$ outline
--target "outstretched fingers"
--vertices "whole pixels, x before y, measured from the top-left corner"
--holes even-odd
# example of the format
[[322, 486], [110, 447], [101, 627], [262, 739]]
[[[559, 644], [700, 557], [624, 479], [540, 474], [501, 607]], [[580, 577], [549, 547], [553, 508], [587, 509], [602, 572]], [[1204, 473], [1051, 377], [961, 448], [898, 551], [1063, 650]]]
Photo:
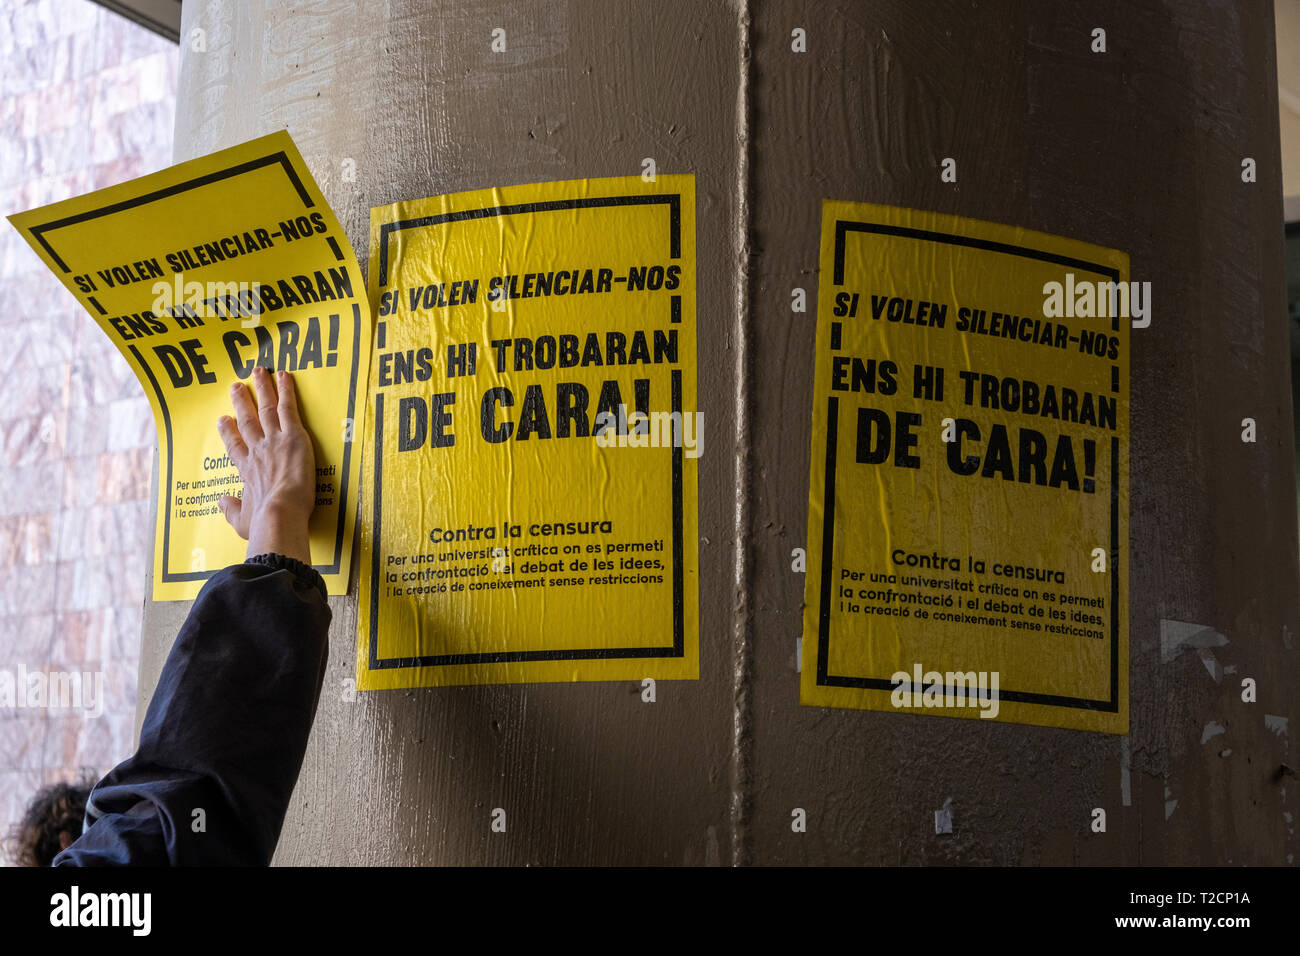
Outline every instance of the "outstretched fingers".
[[218, 419], [217, 426], [218, 432], [226, 448], [228, 455], [237, 468], [241, 469], [248, 453], [247, 447], [243, 440], [236, 420], [228, 416], [223, 416]]
[[280, 430], [280, 423], [278, 407], [278, 396], [273, 376], [265, 367], [257, 366], [254, 370], [254, 379], [257, 398], [257, 411], [263, 434], [273, 433]]
[[279, 396], [278, 412], [281, 428], [301, 427], [301, 422], [295, 382], [288, 372], [282, 371], [278, 374]]
[[258, 418], [257, 411], [249, 395], [247, 387], [242, 382], [236, 382], [231, 387], [231, 399], [235, 414], [239, 435], [245, 448], [249, 442], [260, 440], [264, 434]]

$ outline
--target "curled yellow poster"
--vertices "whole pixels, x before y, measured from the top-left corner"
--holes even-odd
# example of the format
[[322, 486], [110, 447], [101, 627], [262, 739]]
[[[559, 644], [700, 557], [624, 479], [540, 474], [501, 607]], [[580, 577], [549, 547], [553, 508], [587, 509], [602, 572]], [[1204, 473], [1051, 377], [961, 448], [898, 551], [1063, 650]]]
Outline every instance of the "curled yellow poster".
[[694, 181], [690, 176], [660, 175], [655, 183], [633, 177], [498, 188], [401, 203], [373, 210], [369, 292], [377, 320], [368, 414], [358, 627], [358, 687], [364, 689], [480, 683], [697, 677], [697, 573], [696, 464], [704, 438], [696, 409]]
[[159, 472], [153, 587], [154, 600], [190, 599], [218, 569], [244, 561], [246, 544], [229, 526], [216, 505], [221, 495], [240, 495], [242, 485], [215, 426], [219, 417], [231, 413], [230, 384], [248, 382], [255, 365], [294, 372], [304, 421], [315, 441], [317, 500], [310, 527], [312, 560], [333, 595], [347, 592], [359, 464], [353, 444], [359, 396], [364, 396], [371, 328], [362, 275], [348, 241], [289, 136], [282, 131], [124, 183], [9, 218], [125, 356], [151, 402], [158, 434]]
[[1128, 728], [1128, 384], [1130, 327], [1150, 305], [1149, 290], [1128, 282], [1128, 257], [1120, 252], [1028, 230], [895, 207], [828, 201], [823, 206], [818, 307], [801, 703], [1038, 724], [1119, 733]]

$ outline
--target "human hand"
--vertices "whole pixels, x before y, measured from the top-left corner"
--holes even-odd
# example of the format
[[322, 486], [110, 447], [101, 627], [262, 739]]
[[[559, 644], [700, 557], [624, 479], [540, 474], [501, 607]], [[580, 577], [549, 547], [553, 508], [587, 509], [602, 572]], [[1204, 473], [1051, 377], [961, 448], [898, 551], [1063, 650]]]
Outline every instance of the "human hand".
[[258, 366], [252, 371], [257, 400], [256, 408], [244, 383], [232, 384], [231, 397], [236, 417], [222, 416], [217, 423], [218, 431], [243, 481], [243, 499], [227, 495], [217, 501], [222, 513], [235, 531], [249, 542], [247, 556], [275, 552], [311, 565], [308, 522], [315, 505], [315, 462], [312, 441], [300, 419], [296, 389], [290, 374], [281, 370], [277, 375], [279, 388], [266, 368]]

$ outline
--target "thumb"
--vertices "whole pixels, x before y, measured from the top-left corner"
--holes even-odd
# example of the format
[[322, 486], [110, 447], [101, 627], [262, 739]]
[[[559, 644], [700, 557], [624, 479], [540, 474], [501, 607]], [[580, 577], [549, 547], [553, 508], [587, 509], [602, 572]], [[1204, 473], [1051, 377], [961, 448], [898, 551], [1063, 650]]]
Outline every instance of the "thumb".
[[218, 505], [224, 517], [234, 530], [238, 533], [240, 526], [240, 519], [242, 511], [242, 504], [241, 500], [232, 496], [227, 495], [218, 499]]

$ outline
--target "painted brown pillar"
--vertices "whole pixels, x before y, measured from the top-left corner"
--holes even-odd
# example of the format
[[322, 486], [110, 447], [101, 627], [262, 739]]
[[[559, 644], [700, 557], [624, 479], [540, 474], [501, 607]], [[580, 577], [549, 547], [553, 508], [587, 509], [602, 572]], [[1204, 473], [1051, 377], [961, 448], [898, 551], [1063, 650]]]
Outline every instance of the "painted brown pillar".
[[[633, 684], [526, 685], [344, 695], [353, 665], [354, 597], [335, 599], [330, 672], [305, 766], [276, 859], [285, 863], [1287, 863], [1295, 851], [1294, 745], [1297, 679], [1297, 540], [1283, 299], [1273, 25], [1268, 5], [1061, 4], [923, 4], [899, 0], [460, 3], [230, 2], [185, 4], [176, 157], [183, 160], [287, 126], [360, 254], [366, 248], [371, 205], [493, 185], [639, 173], [642, 158], [698, 178], [700, 396], [709, 440], [699, 468], [701, 680], [661, 686], [658, 704], [643, 705]], [[1134, 278], [1153, 283], [1154, 324], [1132, 336], [1130, 737], [1009, 724], [799, 707], [796, 665], [803, 585], [789, 554], [805, 544], [814, 315], [789, 311], [794, 286], [816, 301], [818, 216], [824, 197], [894, 204], [1024, 226], [1128, 251]], [[140, 689], [145, 699], [188, 605], [147, 603]], [[1217, 681], [1194, 652], [1163, 659], [1161, 620], [1196, 622], [1224, 635]], [[510, 807], [510, 835], [490, 834], [489, 811]], [[954, 832], [935, 835], [934, 812], [950, 801]], [[1258, 680], [1258, 704], [1240, 703], [1240, 678]], [[1108, 809], [1108, 833], [1088, 831], [1092, 808]], [[958, 160], [958, 184], [940, 182], [941, 158]], [[494, 27], [507, 29], [509, 53], [489, 53]], [[1107, 29], [1108, 53], [1090, 52], [1091, 30]], [[1258, 183], [1241, 183], [1241, 159], [1257, 160]], [[790, 811], [807, 810], [808, 833], [791, 833]], [[1256, 419], [1259, 441], [1240, 442], [1244, 417]], [[807, 53], [790, 50], [795, 27], [807, 30]], [[1266, 727], [1266, 716], [1291, 719], [1290, 735]], [[1226, 728], [1202, 744], [1207, 724]]]
[[[690, 172], [697, 176], [699, 269], [699, 388], [710, 444], [699, 471], [701, 678], [696, 682], [662, 682], [654, 704], [642, 703], [639, 683], [605, 683], [476, 687], [363, 693], [346, 703], [343, 685], [354, 673], [356, 594], [333, 600], [329, 673], [304, 768], [275, 859], [285, 864], [699, 864], [731, 860], [729, 771], [733, 737], [730, 653], [734, 592], [736, 264], [739, 255], [737, 105], [741, 54], [736, 13], [730, 4], [566, 2], [490, 3], [402, 0], [386, 3], [197, 2], [185, 4], [176, 159], [189, 158], [287, 126], [364, 263], [371, 206], [495, 185], [640, 174], [645, 156], [663, 173]], [[148, 605], [142, 689], [147, 694], [188, 605]], [[507, 834], [490, 832], [491, 811], [507, 809]], [[506, 53], [489, 49], [495, 28], [506, 30]], [[193, 31], [202, 30], [207, 52], [192, 50]]]
[[[749, 844], [754, 860], [769, 863], [978, 864], [1282, 864], [1295, 854], [1296, 778], [1278, 770], [1295, 764], [1297, 676], [1297, 571], [1272, 11], [1270, 4], [789, 2], [759, 3], [754, 32], [754, 235], [762, 254], [753, 300], [754, 515], [752, 520], [755, 694]], [[1130, 568], [1131, 736], [1124, 737], [998, 722], [798, 707], [794, 684], [804, 580], [791, 572], [790, 550], [804, 544], [815, 318], [790, 313], [790, 288], [816, 286], [819, 203], [822, 197], [890, 204], [1026, 227], [1128, 251], [1133, 278], [1152, 282], [1153, 325], [1132, 332]], [[1194, 651], [1162, 660], [1162, 619], [1204, 624], [1229, 640], [1214, 651], [1221, 672], [1216, 680]], [[935, 813], [950, 800], [952, 834], [935, 834]], [[1241, 678], [1258, 680], [1258, 704], [1241, 703]], [[790, 832], [793, 807], [808, 811], [809, 833]], [[808, 29], [808, 53], [791, 53], [791, 30]], [[956, 158], [958, 183], [940, 182], [940, 162]], [[1091, 810], [1107, 809], [1107, 833], [1090, 832]], [[1257, 160], [1258, 182], [1241, 182], [1242, 157]], [[1242, 418], [1257, 421], [1258, 443], [1242, 444]], [[1091, 53], [1092, 29], [1105, 28], [1108, 53]], [[1290, 735], [1266, 728], [1266, 715], [1290, 718]]]

